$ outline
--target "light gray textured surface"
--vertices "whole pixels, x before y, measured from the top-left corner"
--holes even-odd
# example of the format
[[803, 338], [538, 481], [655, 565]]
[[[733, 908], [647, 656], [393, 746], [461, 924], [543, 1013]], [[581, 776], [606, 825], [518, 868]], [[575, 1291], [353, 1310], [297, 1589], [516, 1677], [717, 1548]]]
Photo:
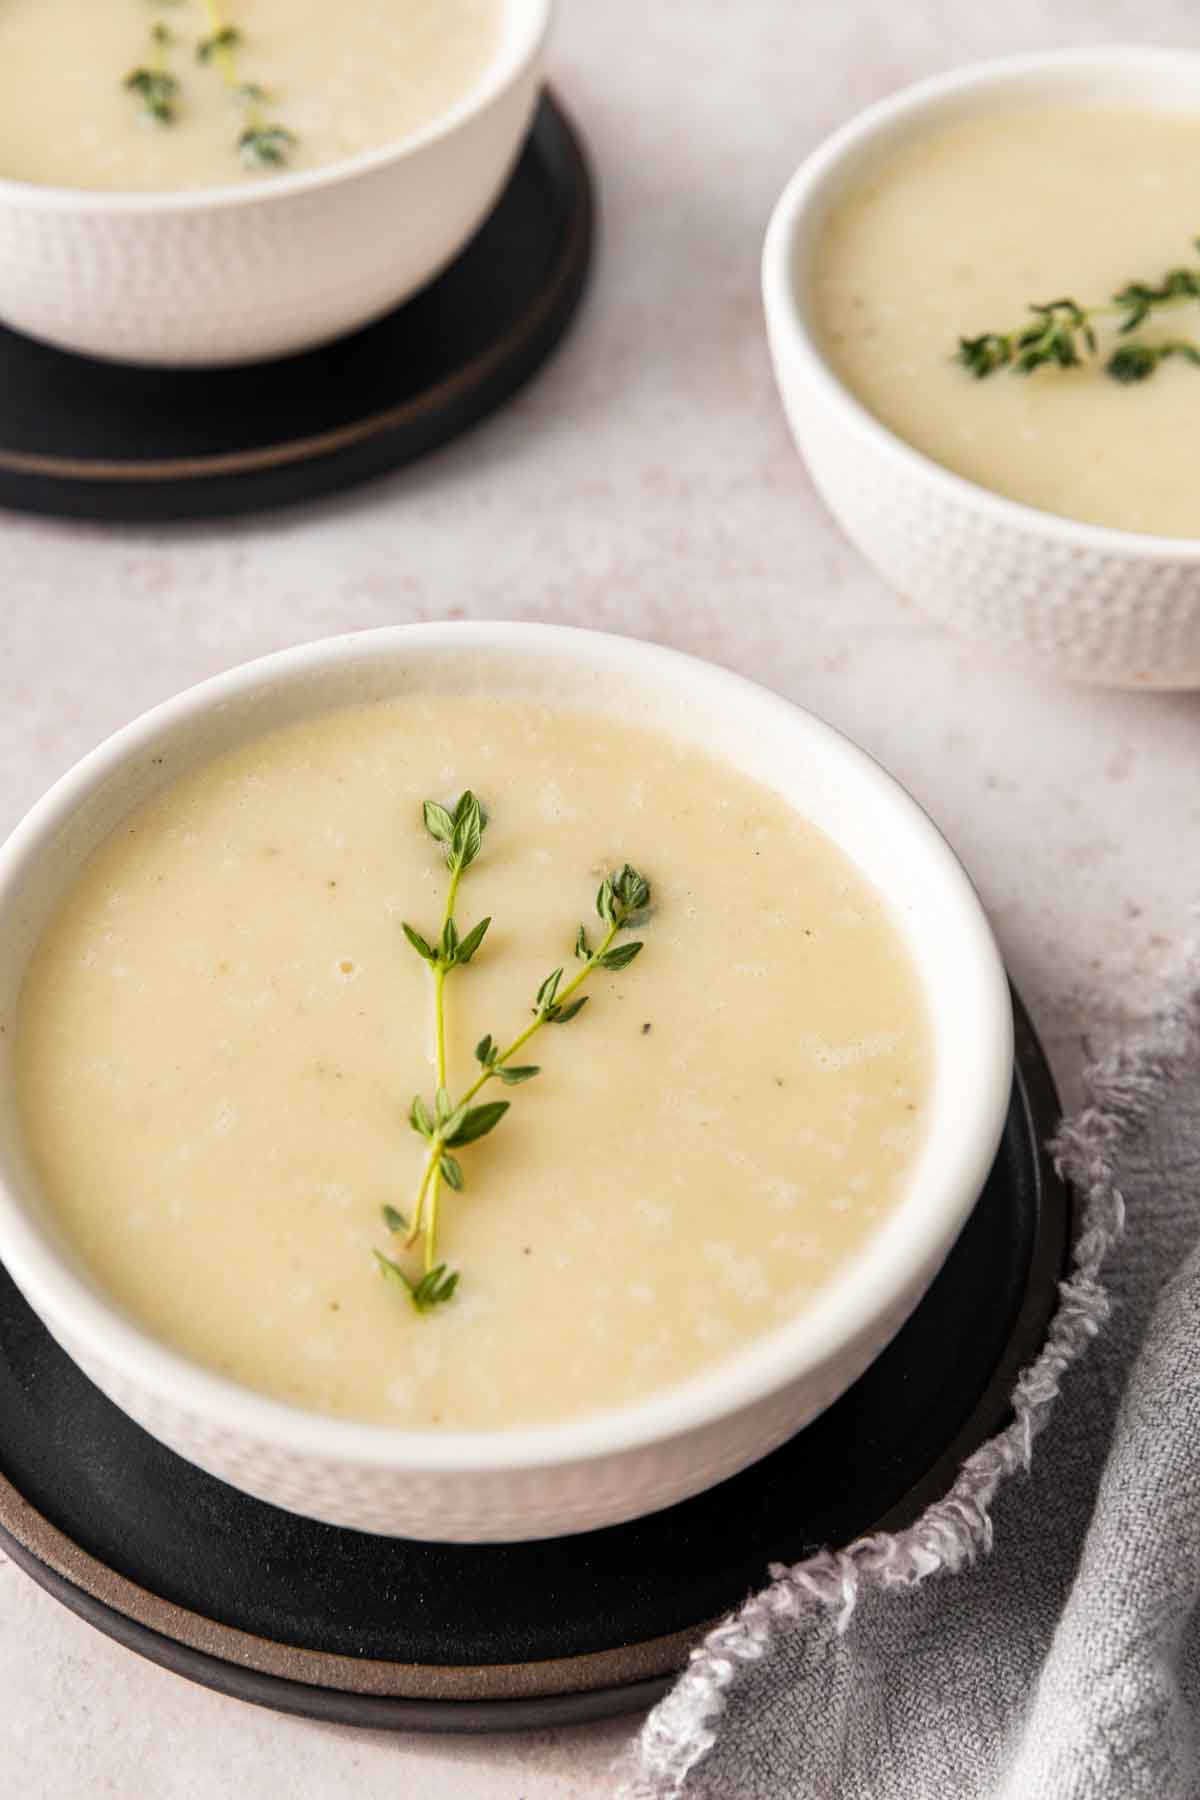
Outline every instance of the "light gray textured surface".
[[[942, 634], [892, 597], [843, 541], [808, 487], [773, 394], [759, 318], [756, 260], [769, 208], [798, 159], [848, 112], [906, 81], [971, 57], [1078, 41], [1200, 42], [1193, 9], [1179, 0], [1019, 0], [991, 10], [934, 0], [827, 7], [798, 0], [711, 0], [651, 8], [626, 0], [565, 0], [552, 73], [590, 138], [604, 216], [595, 283], [575, 331], [547, 372], [502, 415], [421, 467], [298, 514], [184, 528], [120, 529], [0, 516], [0, 830], [82, 752], [145, 706], [234, 661], [326, 632], [450, 615], [544, 619], [633, 632], [720, 660], [813, 707], [882, 758], [935, 815], [973, 871], [1067, 1094], [1076, 1095], [1083, 1035], [1102, 1041], [1147, 1012], [1170, 944], [1187, 932], [1195, 900], [1197, 699], [1075, 690], [1001, 666]], [[242, 1790], [314, 1800], [345, 1792], [369, 1800], [599, 1800], [615, 1790], [611, 1764], [629, 1725], [458, 1743], [350, 1734], [273, 1716], [193, 1688], [106, 1642], [6, 1566], [0, 1568], [0, 1770], [26, 1800], [130, 1795], [185, 1800]]]

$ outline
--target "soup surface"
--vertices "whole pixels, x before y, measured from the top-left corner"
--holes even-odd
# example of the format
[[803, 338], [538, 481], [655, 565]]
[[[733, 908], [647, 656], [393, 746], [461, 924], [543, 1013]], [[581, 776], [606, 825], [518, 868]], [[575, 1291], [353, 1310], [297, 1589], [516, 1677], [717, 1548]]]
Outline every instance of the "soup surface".
[[[403, 139], [434, 121], [474, 88], [498, 47], [505, 0], [361, 0], [332, 10], [325, 0], [182, 0], [154, 5], [143, 0], [0, 0], [0, 177], [71, 187], [124, 190], [166, 190], [231, 183], [279, 168], [313, 168]], [[273, 140], [280, 162], [261, 158], [238, 141], [250, 126], [281, 126], [290, 136]], [[237, 41], [201, 62], [196, 51], [221, 28], [237, 31]], [[165, 79], [167, 86], [125, 85], [136, 71]], [[155, 116], [155, 98], [171, 116]]]
[[[932, 1060], [924, 1001], [899, 928], [842, 853], [769, 791], [672, 740], [592, 715], [513, 700], [415, 697], [330, 712], [263, 737], [167, 785], [94, 854], [34, 957], [19, 1012], [19, 1091], [29, 1142], [55, 1212], [97, 1280], [154, 1335], [243, 1383], [318, 1410], [410, 1426], [491, 1427], [554, 1419], [644, 1396], [794, 1315], [854, 1251], [893, 1202], [920, 1143]], [[420, 819], [426, 796], [453, 800], [469, 785], [490, 813], [480, 856], [461, 878], [459, 930], [490, 914], [494, 922], [476, 958], [445, 981], [450, 1091], [460, 1095], [478, 1070], [472, 1051], [486, 1031], [507, 1043], [526, 1023], [539, 982], [572, 954], [603, 872], [631, 860], [653, 883], [642, 954], [625, 969], [593, 972], [588, 1007], [566, 1026], [545, 1026], [518, 1061], [542, 1066], [536, 1081], [486, 1090], [513, 1103], [493, 1135], [460, 1150], [466, 1190], [442, 1193], [438, 1255], [462, 1275], [453, 1299], [422, 1314], [378, 1271], [372, 1249], [402, 1255], [380, 1217], [385, 1204], [410, 1214], [426, 1148], [406, 1119], [413, 1094], [433, 1091], [433, 977], [402, 935], [401, 920], [438, 935], [448, 872]]]
[[[1010, 498], [1074, 518], [1135, 531], [1200, 536], [1200, 489], [1192, 469], [1200, 369], [1182, 360], [1164, 363], [1139, 385], [1121, 385], [1104, 372], [1117, 320], [1100, 322], [1100, 356], [1082, 368], [1043, 367], [1024, 377], [1004, 368], [979, 381], [953, 360], [958, 338], [1016, 329], [1030, 322], [1029, 304], [1069, 295], [1086, 305], [1102, 302], [1134, 280], [1156, 285], [1173, 266], [1200, 268], [1200, 116], [1102, 108], [1038, 107], [976, 116], [929, 131], [893, 150], [835, 204], [818, 248], [813, 288], [820, 333], [831, 362], [858, 398], [901, 438], [956, 472]], [[1200, 302], [1147, 320], [1135, 335], [1148, 343], [1184, 336], [1200, 344]]]

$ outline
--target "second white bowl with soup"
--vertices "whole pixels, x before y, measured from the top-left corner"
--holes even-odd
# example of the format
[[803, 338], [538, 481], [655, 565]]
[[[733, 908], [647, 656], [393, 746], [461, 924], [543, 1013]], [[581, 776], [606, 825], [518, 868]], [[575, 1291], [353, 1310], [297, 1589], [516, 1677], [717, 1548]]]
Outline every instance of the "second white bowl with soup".
[[537, 1537], [605, 1525], [671, 1504], [762, 1456], [836, 1398], [884, 1346], [923, 1294], [977, 1198], [998, 1141], [1011, 1077], [1011, 1024], [1001, 963], [969, 882], [926, 817], [872, 761], [814, 718], [724, 671], [631, 641], [533, 626], [406, 628], [312, 645], [216, 678], [119, 733], [49, 793], [0, 855], [0, 1256], [51, 1330], [107, 1394], [185, 1457], [274, 1504], [363, 1530], [463, 1541]]
[[1172, 687], [1200, 685], [1200, 498], [1190, 472], [1194, 414], [1200, 398], [1200, 224], [1190, 174], [1200, 148], [1200, 54], [1123, 49], [1062, 52], [976, 65], [917, 85], [865, 112], [815, 151], [788, 186], [769, 225], [762, 267], [771, 348], [788, 418], [819, 489], [850, 536], [895, 587], [949, 623], [1065, 674], [1104, 682]]
[[185, 0], [166, 8], [129, 0], [97, 7], [86, 0], [13, 0], [0, 10], [0, 322], [67, 349], [134, 363], [180, 366], [245, 362], [304, 350], [366, 324], [430, 281], [466, 243], [499, 195], [527, 133], [539, 87], [553, 0], [387, 0], [346, 8], [335, 18], [315, 0]]

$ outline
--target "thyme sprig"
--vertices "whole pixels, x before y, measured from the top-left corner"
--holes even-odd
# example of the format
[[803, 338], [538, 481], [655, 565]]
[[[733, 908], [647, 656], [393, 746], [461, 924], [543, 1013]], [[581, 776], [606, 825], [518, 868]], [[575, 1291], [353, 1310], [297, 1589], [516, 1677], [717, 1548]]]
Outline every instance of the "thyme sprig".
[[[284, 165], [297, 138], [290, 128], [267, 117], [268, 91], [257, 82], [240, 79], [238, 56], [243, 44], [243, 33], [227, 18], [221, 0], [201, 0], [208, 30], [195, 44], [195, 59], [199, 64], [216, 66], [244, 121], [234, 143], [242, 162], [253, 168], [277, 168]], [[179, 41], [160, 20], [151, 27], [151, 53], [145, 64], [132, 70], [124, 79], [124, 86], [140, 97], [146, 117], [161, 126], [176, 122], [182, 82], [168, 67], [168, 49]], [[184, 0], [151, 0], [158, 7], [179, 7]]]
[[[1103, 305], [1083, 306], [1071, 296], [1029, 306], [1032, 322], [1007, 333], [987, 332], [973, 338], [960, 337], [955, 358], [979, 380], [1004, 367], [1025, 375], [1048, 363], [1064, 369], [1080, 365], [1098, 353], [1099, 345], [1093, 321], [1103, 318], [1117, 318], [1116, 333], [1124, 337], [1153, 316], [1200, 301], [1200, 269], [1178, 268], [1169, 270], [1157, 285], [1136, 281], [1130, 282]], [[1200, 346], [1184, 338], [1158, 342], [1132, 341], [1115, 347], [1104, 364], [1107, 375], [1124, 385], [1134, 384], [1149, 378], [1163, 361], [1176, 356], [1200, 366]], [[1200, 249], [1200, 237], [1193, 242]]]
[[237, 56], [243, 43], [243, 34], [226, 16], [221, 0], [203, 0], [209, 33], [197, 43], [196, 54], [199, 63], [216, 63], [234, 101], [243, 109], [246, 123], [235, 141], [242, 162], [251, 167], [274, 168], [284, 165], [296, 140], [294, 132], [280, 123], [269, 121], [264, 110], [268, 94], [259, 84], [241, 80]]
[[123, 86], [140, 98], [146, 120], [159, 125], [168, 125], [175, 121], [180, 83], [168, 68], [169, 51], [176, 40], [164, 23], [157, 21], [150, 29], [151, 52], [146, 63], [130, 71], [124, 78]]
[[419, 1312], [450, 1300], [460, 1277], [436, 1257], [439, 1200], [443, 1185], [458, 1193], [465, 1187], [465, 1174], [454, 1151], [483, 1139], [495, 1129], [511, 1106], [509, 1100], [475, 1101], [492, 1079], [512, 1088], [540, 1074], [540, 1066], [512, 1060], [545, 1025], [566, 1025], [579, 1016], [589, 997], [577, 991], [596, 970], [618, 971], [628, 967], [644, 947], [640, 941], [615, 944], [618, 934], [642, 922], [652, 897], [649, 881], [629, 865], [606, 876], [596, 895], [596, 911], [603, 928], [594, 947], [585, 925], [579, 925], [574, 950], [583, 967], [563, 986], [564, 966], [557, 967], [538, 985], [530, 1020], [504, 1047], [488, 1032], [474, 1047], [480, 1073], [456, 1100], [447, 1087], [445, 983], [451, 971], [472, 961], [492, 921], [486, 918], [460, 937], [455, 917], [459, 881], [479, 854], [488, 818], [469, 789], [451, 812], [434, 801], [424, 803], [424, 829], [441, 846], [451, 875], [441, 931], [435, 944], [406, 922], [402, 927], [409, 943], [433, 971], [437, 1088], [431, 1107], [420, 1094], [413, 1098], [408, 1121], [428, 1146], [410, 1220], [389, 1204], [380, 1209], [386, 1227], [409, 1251], [424, 1236], [423, 1274], [413, 1278], [397, 1260], [374, 1252], [385, 1278], [402, 1287]]

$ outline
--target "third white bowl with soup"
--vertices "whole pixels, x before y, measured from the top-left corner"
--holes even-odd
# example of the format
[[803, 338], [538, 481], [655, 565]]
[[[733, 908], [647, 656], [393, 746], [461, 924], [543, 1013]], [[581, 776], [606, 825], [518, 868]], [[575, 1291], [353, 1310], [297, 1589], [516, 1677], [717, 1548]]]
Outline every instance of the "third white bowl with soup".
[[1090, 678], [1184, 687], [1200, 680], [1200, 496], [1190, 473], [1190, 447], [1200, 388], [1200, 202], [1193, 173], [1200, 148], [1200, 58], [1192, 53], [1101, 50], [1012, 59], [940, 76], [879, 105], [834, 136], [803, 165], [775, 211], [764, 256], [764, 287], [773, 354], [793, 429], [823, 493], [852, 536], [898, 587], [951, 622]]
[[139, 0], [10, 0], [0, 8], [0, 320], [60, 346], [115, 360], [170, 365], [238, 363], [304, 349], [365, 324], [428, 282], [464, 246], [502, 189], [533, 117], [553, 0], [362, 0], [336, 14], [310, 0], [181, 0], [162, 6]]
[[451, 112], [481, 80], [500, 47], [504, 0], [360, 0], [333, 19], [325, 0], [186, 0], [154, 5], [142, 0], [6, 0], [0, 18], [0, 176], [31, 183], [114, 192], [169, 191], [222, 186], [271, 173], [319, 168], [410, 137]]

